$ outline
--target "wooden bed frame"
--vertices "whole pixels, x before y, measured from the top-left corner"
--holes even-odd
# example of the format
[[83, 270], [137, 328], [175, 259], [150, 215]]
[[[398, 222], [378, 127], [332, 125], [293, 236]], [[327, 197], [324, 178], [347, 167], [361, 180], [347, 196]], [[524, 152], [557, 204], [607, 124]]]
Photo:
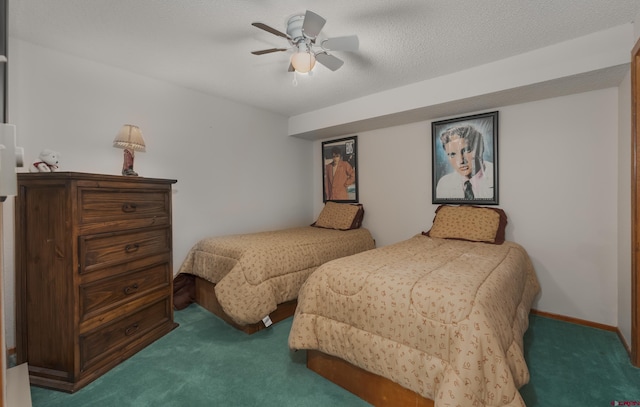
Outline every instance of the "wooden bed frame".
[[[212, 313], [219, 317], [232, 326], [248, 334], [252, 334], [260, 330], [267, 328], [263, 322], [245, 325], [239, 325], [228, 316], [224, 311], [218, 301], [215, 292], [215, 284], [197, 276], [195, 276], [195, 302]], [[294, 315], [297, 304], [297, 300], [293, 300], [278, 305], [276, 310], [269, 314], [272, 323], [276, 323]]]
[[426, 398], [383, 377], [366, 371], [339, 358], [314, 350], [307, 350], [307, 367], [332, 382], [340, 386], [377, 407], [392, 407], [401, 406], [424, 407], [434, 407], [434, 401]]
[[[434, 407], [434, 402], [381, 376], [368, 372], [341, 359], [315, 350], [307, 350], [307, 367], [321, 376], [338, 385], [377, 407], [395, 407], [401, 405], [410, 405], [416, 407]], [[195, 302], [232, 326], [248, 334], [252, 334], [267, 327], [262, 322], [246, 325], [239, 325], [226, 314], [219, 303], [214, 290], [215, 284], [195, 275]], [[297, 300], [293, 300], [278, 305], [277, 309], [269, 315], [274, 324], [293, 315], [297, 305]]]

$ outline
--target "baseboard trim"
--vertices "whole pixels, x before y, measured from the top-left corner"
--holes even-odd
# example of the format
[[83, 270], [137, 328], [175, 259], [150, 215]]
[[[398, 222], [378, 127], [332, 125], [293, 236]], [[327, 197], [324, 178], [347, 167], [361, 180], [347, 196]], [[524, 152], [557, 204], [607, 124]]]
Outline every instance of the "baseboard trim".
[[7, 368], [9, 368], [13, 367], [17, 365], [17, 351], [15, 347], [11, 348], [6, 349], [6, 360]]
[[576, 324], [609, 331], [614, 332], [618, 332], [618, 328], [616, 327], [591, 321], [581, 319], [562, 315], [531, 309], [532, 314], [572, 323]]
[[531, 309], [532, 314], [541, 316], [562, 321], [576, 324], [604, 330], [616, 333], [619, 339], [631, 358], [631, 349], [618, 327], [608, 325], [595, 322], [572, 317]]

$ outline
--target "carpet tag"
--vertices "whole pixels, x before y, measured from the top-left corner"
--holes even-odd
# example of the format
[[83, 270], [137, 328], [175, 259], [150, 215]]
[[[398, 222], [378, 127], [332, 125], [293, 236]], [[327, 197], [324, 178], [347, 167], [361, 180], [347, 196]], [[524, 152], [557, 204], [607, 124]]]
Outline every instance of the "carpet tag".
[[265, 325], [265, 327], [270, 327], [268, 326], [272, 325], [272, 322], [269, 316], [267, 314], [262, 320]]

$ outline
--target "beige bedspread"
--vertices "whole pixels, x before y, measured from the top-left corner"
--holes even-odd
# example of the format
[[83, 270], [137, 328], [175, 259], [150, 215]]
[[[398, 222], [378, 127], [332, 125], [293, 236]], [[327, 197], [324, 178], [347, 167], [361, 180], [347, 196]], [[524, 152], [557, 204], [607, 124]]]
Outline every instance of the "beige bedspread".
[[310, 276], [299, 293], [298, 304], [289, 338], [289, 346], [293, 349], [314, 349], [343, 359], [370, 372], [383, 376], [434, 401], [436, 406], [525, 406], [517, 389], [529, 381], [529, 375], [523, 352], [523, 335], [528, 326], [528, 312], [539, 287], [530, 259], [525, 250], [516, 243], [509, 242], [499, 245], [429, 238], [421, 234], [402, 242], [327, 263]]
[[189, 252], [178, 273], [186, 273], [196, 275], [216, 284], [215, 290], [217, 298], [227, 315], [240, 325], [256, 323], [275, 310], [278, 304], [295, 299], [302, 284], [316, 268], [327, 261], [375, 248], [375, 244], [370, 232], [363, 228], [344, 231], [307, 226], [274, 231], [206, 238], [198, 242]]

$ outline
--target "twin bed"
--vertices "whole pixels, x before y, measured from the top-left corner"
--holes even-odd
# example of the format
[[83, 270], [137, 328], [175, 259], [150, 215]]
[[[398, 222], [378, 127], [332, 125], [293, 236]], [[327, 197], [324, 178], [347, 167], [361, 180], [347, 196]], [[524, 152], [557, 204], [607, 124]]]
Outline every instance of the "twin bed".
[[187, 284], [188, 301], [174, 297], [178, 309], [193, 300], [231, 325], [250, 334], [288, 317], [294, 314], [299, 289], [310, 274], [322, 264], [332, 260], [375, 248], [375, 243], [369, 231], [361, 227], [364, 211], [362, 205], [343, 204], [327, 202], [316, 222], [310, 226], [255, 233], [206, 238], [201, 240], [191, 248], [176, 277], [176, 287]]
[[324, 263], [305, 275], [299, 292], [290, 294], [292, 298], [297, 296], [297, 305], [289, 338], [290, 350], [307, 350], [307, 367], [377, 406], [413, 405], [420, 406], [525, 406], [518, 389], [530, 380], [524, 356], [523, 336], [528, 326], [528, 316], [531, 305], [540, 288], [528, 255], [519, 244], [504, 241], [506, 217], [502, 210], [495, 208], [440, 206], [437, 211], [431, 230], [395, 244], [342, 257]]

